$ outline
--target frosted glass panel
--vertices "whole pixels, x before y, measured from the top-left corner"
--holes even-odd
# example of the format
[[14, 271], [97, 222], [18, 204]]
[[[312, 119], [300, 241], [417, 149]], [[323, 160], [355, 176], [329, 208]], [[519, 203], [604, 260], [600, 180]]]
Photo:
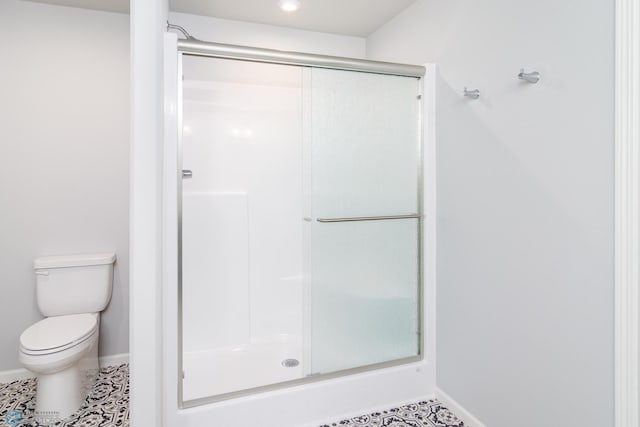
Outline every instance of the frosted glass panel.
[[414, 214], [419, 213], [418, 185], [419, 155], [419, 93], [418, 80], [413, 78], [321, 69], [312, 69], [305, 77], [305, 91], [308, 87], [312, 96], [305, 101], [307, 150], [310, 154], [306, 161], [311, 171], [307, 179], [310, 224], [311, 341], [310, 350], [311, 374], [327, 373], [415, 356], [419, 354], [419, 219], [405, 219], [324, 223], [317, 220]]
[[313, 69], [311, 81], [312, 138], [314, 213], [319, 217], [332, 217], [408, 214], [417, 213], [418, 203], [417, 195], [418, 171], [418, 80], [414, 78], [320, 69]]
[[313, 246], [312, 331], [312, 342], [311, 369], [314, 374], [331, 372], [418, 355], [418, 253], [418, 220], [405, 220], [354, 222], [328, 224], [316, 223], [312, 224]]

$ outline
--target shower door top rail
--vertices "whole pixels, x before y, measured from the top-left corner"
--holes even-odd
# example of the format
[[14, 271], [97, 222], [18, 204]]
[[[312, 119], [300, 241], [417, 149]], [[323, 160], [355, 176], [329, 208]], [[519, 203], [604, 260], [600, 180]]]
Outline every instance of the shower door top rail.
[[420, 78], [424, 76], [426, 70], [423, 66], [375, 61], [342, 57], [330, 56], [298, 52], [294, 52], [207, 42], [195, 39], [178, 39], [178, 51], [190, 55], [202, 56], [260, 62], [313, 67], [394, 75]]

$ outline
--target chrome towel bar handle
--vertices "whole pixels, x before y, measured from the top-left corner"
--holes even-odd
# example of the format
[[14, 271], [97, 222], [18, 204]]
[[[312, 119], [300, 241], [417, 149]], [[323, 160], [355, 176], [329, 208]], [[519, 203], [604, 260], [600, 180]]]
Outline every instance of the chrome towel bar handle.
[[401, 215], [379, 216], [357, 217], [331, 218], [317, 218], [316, 221], [322, 223], [350, 222], [367, 221], [389, 220], [410, 219], [419, 219], [423, 216], [419, 214], [411, 214], [409, 215]]

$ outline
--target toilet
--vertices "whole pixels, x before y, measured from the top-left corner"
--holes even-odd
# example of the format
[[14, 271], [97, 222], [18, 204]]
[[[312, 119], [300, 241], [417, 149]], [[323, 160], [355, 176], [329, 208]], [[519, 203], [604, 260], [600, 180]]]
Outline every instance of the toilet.
[[113, 267], [116, 257], [114, 253], [91, 254], [42, 257], [34, 260], [37, 304], [40, 311], [46, 318], [27, 328], [20, 336], [19, 359], [22, 365], [37, 376], [36, 402], [34, 419], [42, 424], [50, 424], [68, 417], [81, 407], [95, 381], [99, 369], [98, 360], [98, 346], [100, 315], [111, 299], [113, 276]]

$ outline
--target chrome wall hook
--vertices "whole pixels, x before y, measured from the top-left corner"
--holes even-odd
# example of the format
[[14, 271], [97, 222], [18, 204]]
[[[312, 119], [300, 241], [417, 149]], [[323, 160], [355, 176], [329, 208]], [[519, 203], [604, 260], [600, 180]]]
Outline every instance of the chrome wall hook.
[[526, 73], [525, 74], [524, 69], [520, 69], [520, 73], [518, 74], [518, 78], [526, 81], [533, 84], [537, 83], [540, 79], [540, 73], [536, 71], [530, 72], [531, 73]]
[[464, 89], [463, 96], [468, 97], [472, 99], [478, 99], [480, 96], [480, 92], [478, 89], [472, 90], [468, 90], [467, 87], [464, 87]]

